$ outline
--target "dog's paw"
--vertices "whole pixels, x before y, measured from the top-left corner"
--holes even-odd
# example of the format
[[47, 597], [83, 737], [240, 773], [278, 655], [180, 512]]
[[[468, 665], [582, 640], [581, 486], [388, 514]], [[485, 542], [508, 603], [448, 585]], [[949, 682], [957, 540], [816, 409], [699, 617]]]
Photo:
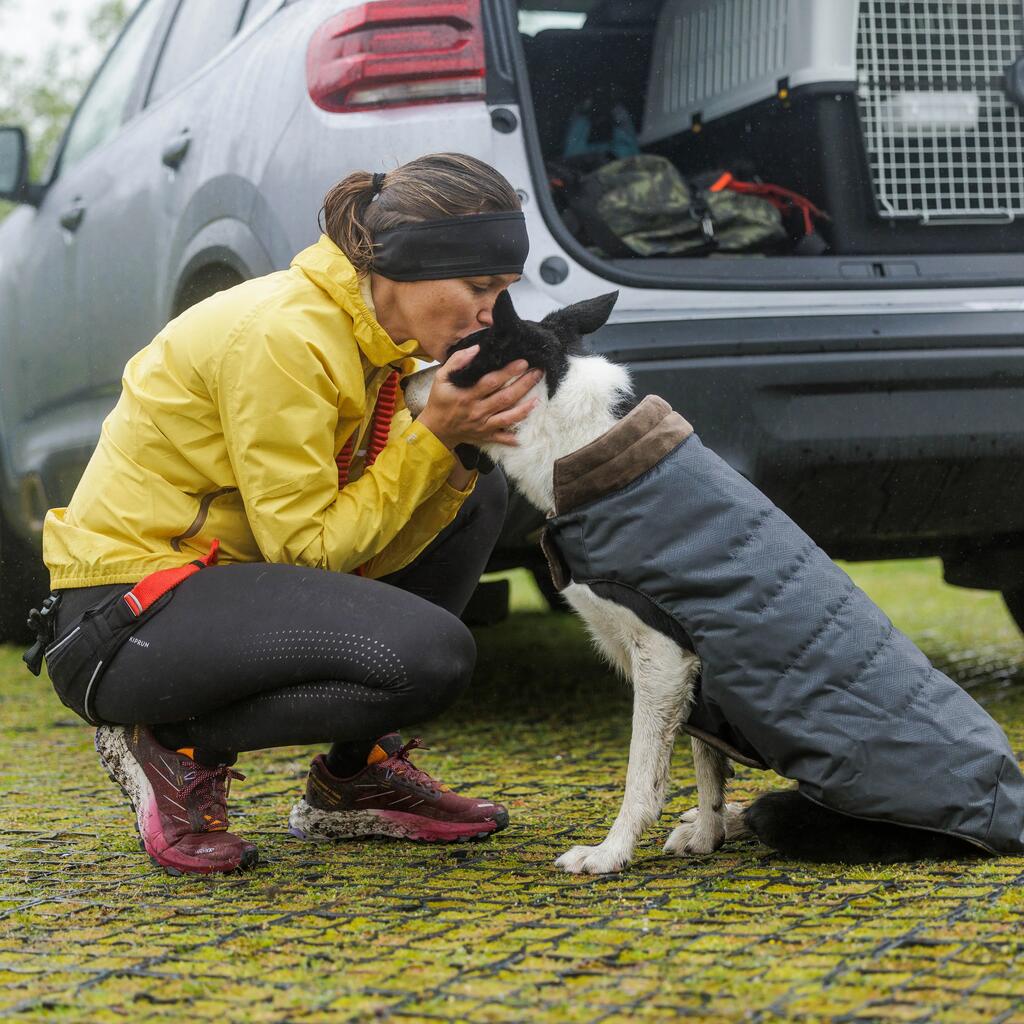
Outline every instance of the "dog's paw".
[[664, 845], [664, 852], [678, 856], [692, 856], [712, 853], [723, 845], [726, 838], [725, 818], [721, 815], [709, 815], [704, 819], [699, 819], [684, 822], [673, 831]]
[[[724, 808], [723, 813], [725, 820], [725, 840], [729, 841], [749, 835], [749, 831], [742, 817], [745, 806], [739, 803], [727, 803]], [[684, 824], [695, 823], [697, 819], [699, 808], [694, 807], [682, 814], [680, 819]]]
[[556, 859], [555, 865], [564, 871], [576, 874], [582, 873], [595, 874], [614, 873], [623, 870], [629, 863], [631, 858], [628, 852], [609, 844], [602, 844], [598, 846], [575, 846]]

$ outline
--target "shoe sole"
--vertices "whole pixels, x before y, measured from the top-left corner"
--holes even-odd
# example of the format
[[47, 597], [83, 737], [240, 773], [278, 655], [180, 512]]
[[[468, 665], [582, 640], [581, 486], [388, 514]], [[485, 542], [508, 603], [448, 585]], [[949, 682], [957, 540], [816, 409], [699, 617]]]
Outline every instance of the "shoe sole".
[[[160, 851], [154, 852], [146, 840], [141, 808], [145, 808], [150, 816], [159, 816], [152, 787], [124, 739], [124, 727], [102, 727], [97, 729], [94, 744], [101, 764], [110, 779], [123, 793], [136, 815], [134, 826], [138, 836], [138, 844], [154, 865], [175, 877], [194, 874], [229, 873], [240, 868], [250, 867], [258, 863], [258, 850], [246, 850], [236, 868], [218, 868], [201, 864], [177, 866], [159, 858]], [[124, 774], [135, 791], [134, 795], [115, 773], [114, 767], [119, 764], [129, 768]]]
[[289, 817], [289, 833], [297, 838], [308, 841], [328, 841], [371, 837], [393, 838], [428, 843], [456, 842], [483, 839], [507, 827], [509, 815], [504, 810], [493, 819], [480, 822], [446, 822], [401, 812], [381, 810], [351, 811], [325, 811], [311, 806], [303, 799], [293, 807]]

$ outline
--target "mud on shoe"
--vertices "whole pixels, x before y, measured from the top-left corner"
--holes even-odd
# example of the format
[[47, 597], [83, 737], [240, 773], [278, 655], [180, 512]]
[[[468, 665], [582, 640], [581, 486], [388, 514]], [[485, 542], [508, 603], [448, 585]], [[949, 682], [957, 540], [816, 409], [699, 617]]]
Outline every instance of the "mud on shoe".
[[256, 864], [259, 855], [255, 846], [228, 832], [226, 802], [231, 780], [245, 777], [227, 766], [209, 767], [199, 764], [184, 752], [168, 749], [157, 743], [148, 728], [137, 726], [102, 726], [97, 729], [95, 744], [102, 766], [127, 797], [135, 811], [141, 846], [154, 863], [173, 874], [203, 874], [226, 872]]
[[331, 773], [322, 754], [317, 756], [310, 767], [305, 796], [293, 807], [289, 819], [289, 831], [298, 838], [325, 840], [381, 836], [425, 842], [450, 842], [484, 837], [507, 827], [508, 811], [500, 804], [460, 796], [408, 760], [409, 751], [422, 745], [417, 738], [403, 745], [400, 735], [393, 733], [379, 739], [367, 759], [366, 767], [350, 778], [339, 778]]

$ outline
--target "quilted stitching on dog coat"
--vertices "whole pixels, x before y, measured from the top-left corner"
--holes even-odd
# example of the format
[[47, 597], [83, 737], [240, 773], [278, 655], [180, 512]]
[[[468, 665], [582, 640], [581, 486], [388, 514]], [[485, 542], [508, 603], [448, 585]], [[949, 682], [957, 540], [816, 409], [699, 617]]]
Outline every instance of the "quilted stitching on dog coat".
[[[831, 559], [761, 492], [691, 434], [633, 480], [548, 520], [545, 544], [562, 558], [573, 579], [636, 610], [638, 600], [673, 622], [673, 635], [685, 634], [702, 661], [702, 684], [693, 721], [709, 727], [783, 776], [795, 780], [804, 796], [843, 813], [954, 834], [1000, 853], [1024, 852], [1024, 780], [1002, 728], [963, 690], [937, 669]], [[648, 398], [606, 436], [609, 441], [632, 417], [676, 416], [662, 399]]]

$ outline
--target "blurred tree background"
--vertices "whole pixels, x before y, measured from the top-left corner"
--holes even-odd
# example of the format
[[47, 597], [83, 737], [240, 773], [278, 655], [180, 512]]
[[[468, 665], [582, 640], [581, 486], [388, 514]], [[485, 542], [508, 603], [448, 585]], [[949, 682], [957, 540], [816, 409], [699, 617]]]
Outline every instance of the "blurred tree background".
[[[31, 61], [23, 55], [0, 51], [0, 125], [22, 125], [28, 134], [32, 164], [31, 177], [38, 181], [43, 175], [73, 112], [101, 58], [135, 6], [135, 0], [96, 0], [87, 22], [87, 38], [50, 44], [40, 60]], [[58, 10], [51, 17], [58, 28], [68, 21], [66, 10]], [[0, 16], [11, 11], [12, 0], [0, 0]], [[0, 220], [14, 207], [0, 202]], [[97, 55], [93, 61], [82, 61], [85, 53]]]

